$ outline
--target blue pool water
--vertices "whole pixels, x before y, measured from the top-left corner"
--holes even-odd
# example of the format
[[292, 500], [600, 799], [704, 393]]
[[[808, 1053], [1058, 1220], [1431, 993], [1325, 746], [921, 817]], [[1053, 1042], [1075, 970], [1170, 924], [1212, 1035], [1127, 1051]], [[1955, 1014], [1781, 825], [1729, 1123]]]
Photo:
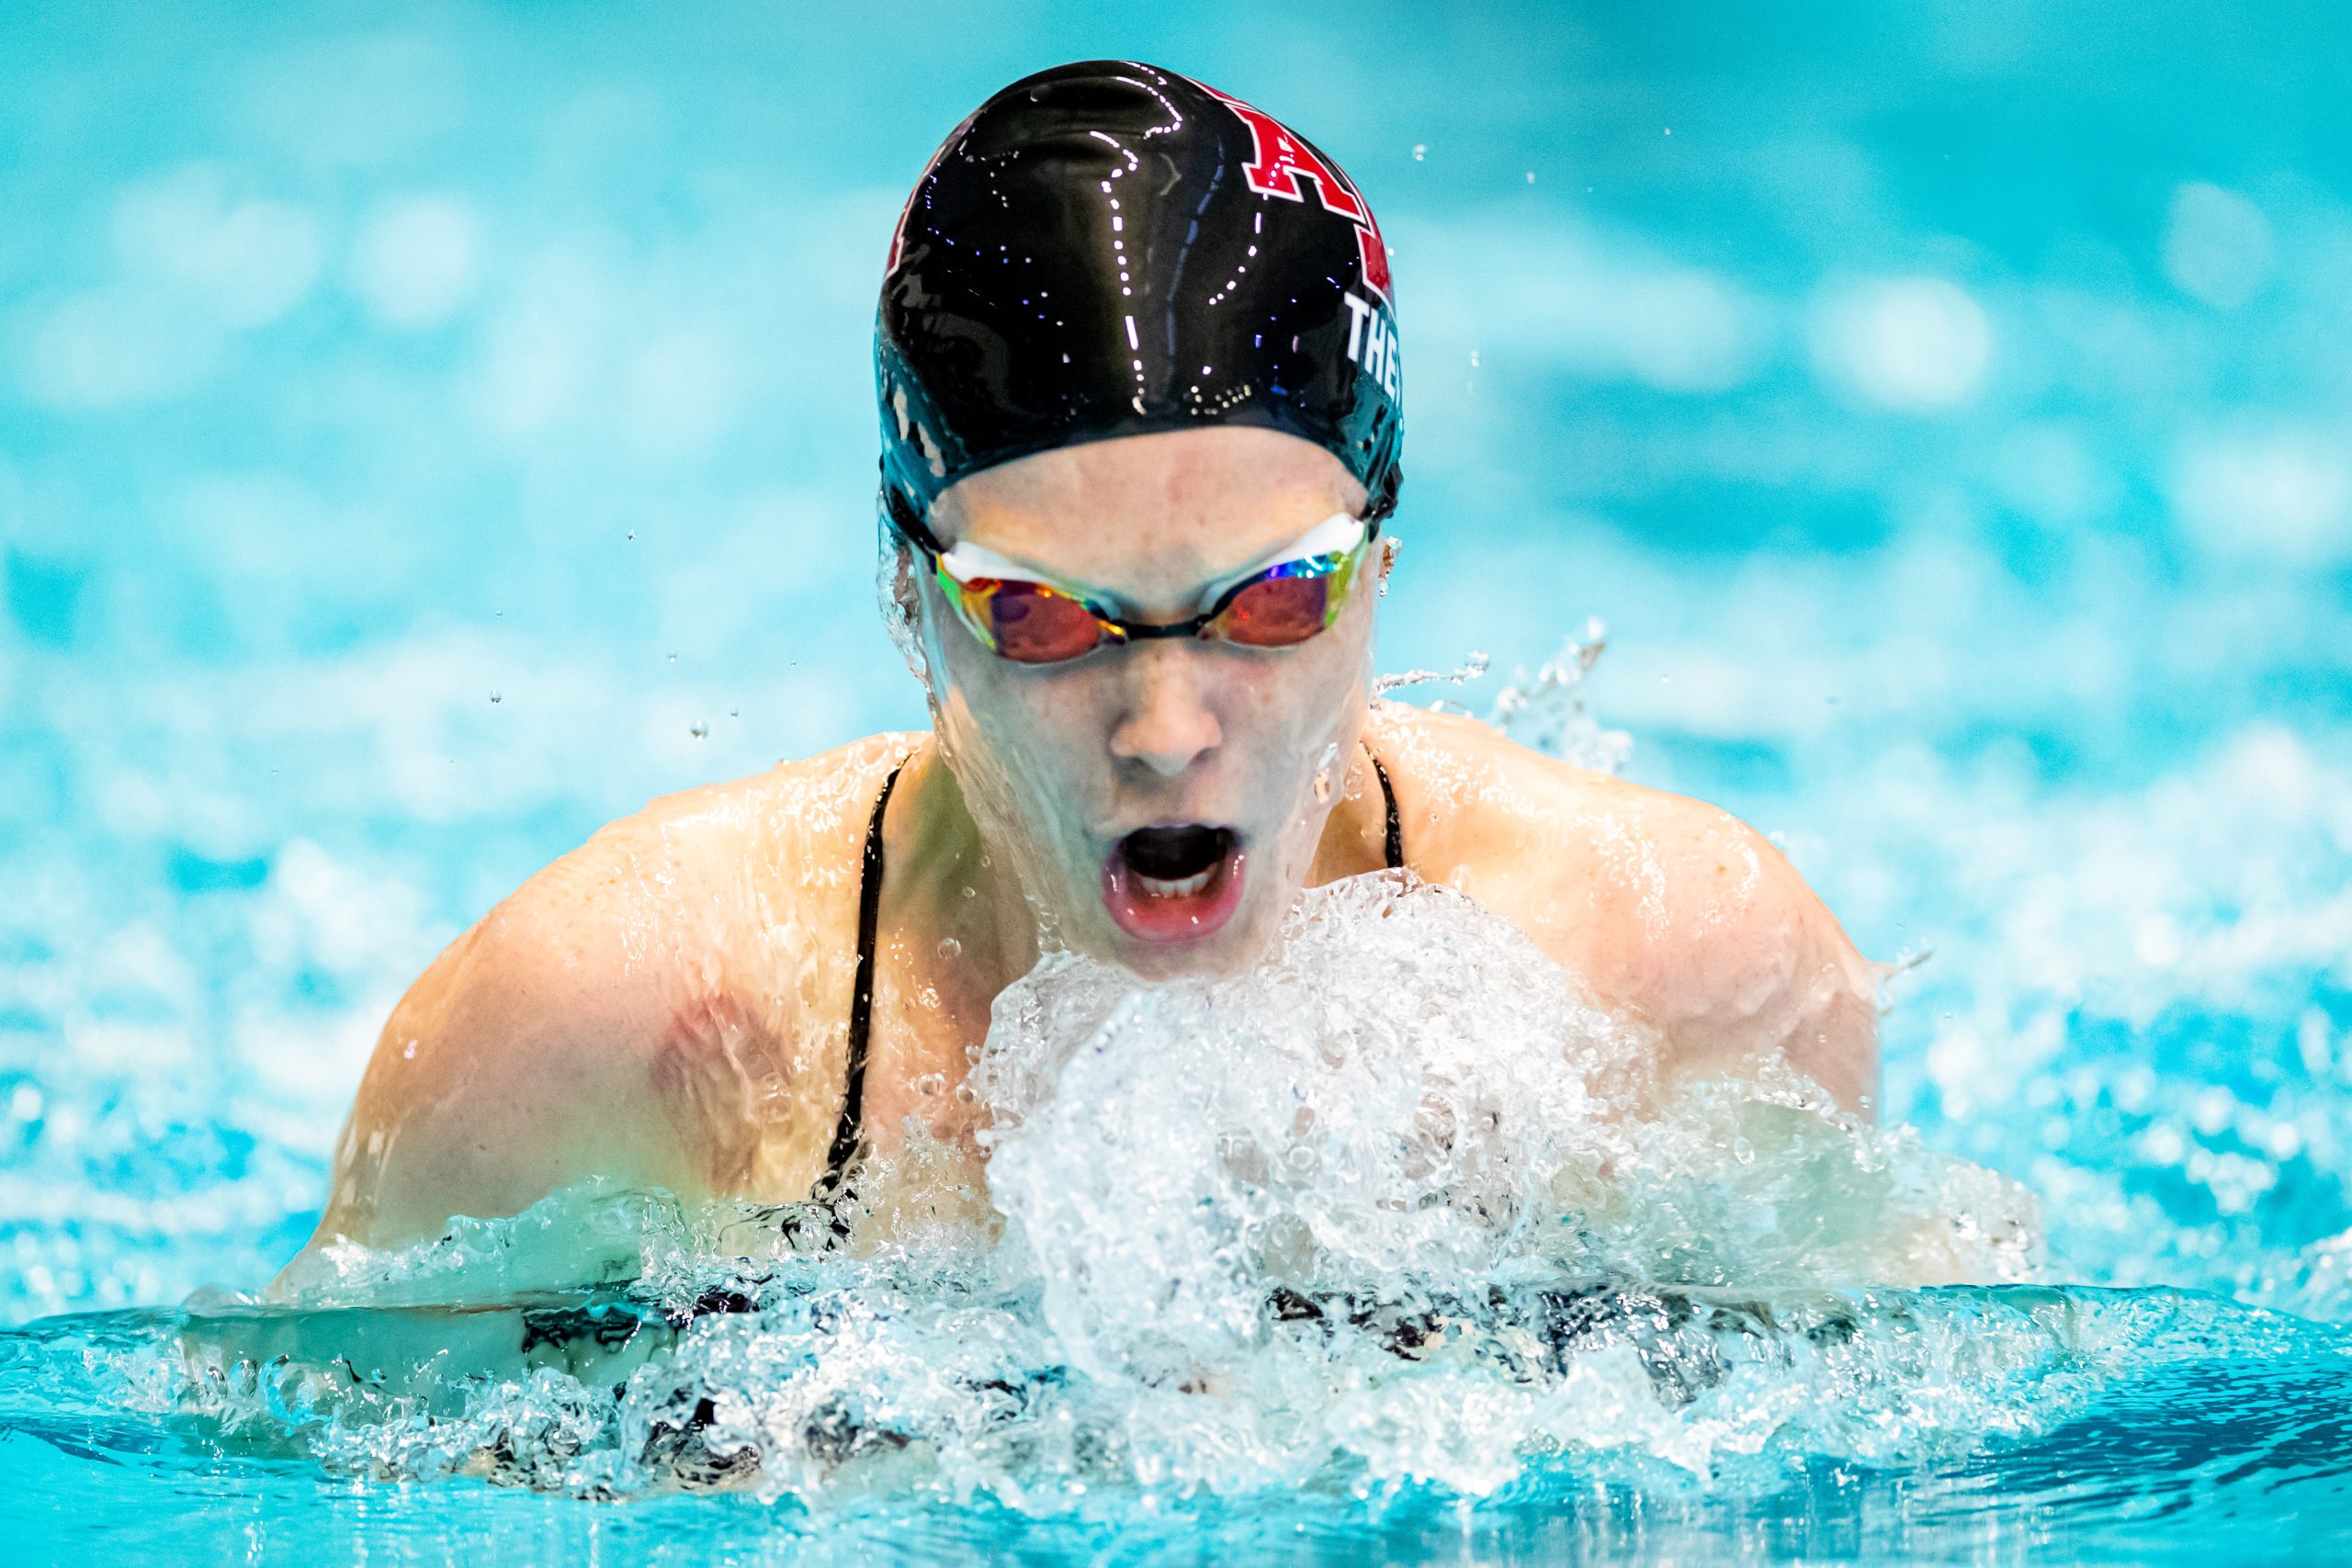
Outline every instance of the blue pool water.
[[[16, 8], [0, 27], [0, 1510], [17, 1541], [198, 1557], [733, 1559], [1363, 1557], [2324, 1559], [2352, 1531], [2352, 198], [2340, 97], [2352, 37], [2325, 6], [2187, 7], [2151, 26], [2099, 6], [1561, 6], [1516, 17], [1403, 6], [777, 6]], [[1893, 962], [1883, 1147], [1805, 1124], [1756, 1167], [1689, 1167], [1683, 1202], [1631, 1219], [1574, 1346], [1532, 1331], [1552, 1284], [1507, 1273], [1418, 1359], [1341, 1311], [1253, 1329], [1247, 1386], [1194, 1408], [1122, 1382], [1136, 1348], [1053, 1267], [1054, 1185], [1034, 1186], [1036, 1268], [742, 1266], [743, 1234], [615, 1202], [545, 1220], [552, 1257], [618, 1258], [606, 1281], [450, 1274], [502, 1311], [605, 1313], [647, 1357], [618, 1393], [578, 1367], [424, 1379], [412, 1404], [203, 1372], [208, 1335], [435, 1343], [462, 1334], [444, 1300], [393, 1325], [364, 1291], [278, 1319], [238, 1307], [308, 1236], [335, 1130], [384, 1011], [437, 947], [536, 867], [645, 798], [922, 716], [871, 605], [869, 312], [888, 219], [935, 140], [994, 85], [1059, 58], [1149, 57], [1276, 109], [1346, 163], [1379, 208], [1395, 250], [1413, 413], [1384, 668], [1495, 663], [1468, 706], [1602, 616], [1611, 643], [1581, 691], [1639, 779], [1716, 799], [1776, 836], [1872, 956]], [[1891, 1290], [1883, 1246], [1727, 1241], [1703, 1268], [1659, 1240], [1674, 1215], [1802, 1215], [1797, 1173], [1852, 1168], [1988, 1222], [2030, 1190], [2041, 1217], [2007, 1284]], [[708, 1453], [755, 1451], [761, 1473], [703, 1491], [644, 1455], [662, 1413], [710, 1400]], [[448, 1258], [382, 1266], [403, 1303]], [[754, 1310], [684, 1318], [713, 1289]]]

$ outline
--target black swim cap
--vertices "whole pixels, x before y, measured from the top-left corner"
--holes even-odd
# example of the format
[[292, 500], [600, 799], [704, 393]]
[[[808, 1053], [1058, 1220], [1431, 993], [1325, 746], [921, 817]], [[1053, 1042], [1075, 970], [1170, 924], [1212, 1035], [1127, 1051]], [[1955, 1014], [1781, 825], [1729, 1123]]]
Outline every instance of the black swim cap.
[[1367, 201], [1335, 164], [1270, 116], [1185, 77], [1143, 64], [1090, 61], [1026, 77], [993, 96], [947, 140], [910, 197], [893, 239], [875, 334], [884, 502], [902, 533], [957, 479], [1010, 459], [1073, 443], [1215, 423], [1259, 425], [1300, 436], [1333, 452], [1366, 488], [1374, 518], [1392, 509], [1399, 481], [1401, 371], [1385, 249]]

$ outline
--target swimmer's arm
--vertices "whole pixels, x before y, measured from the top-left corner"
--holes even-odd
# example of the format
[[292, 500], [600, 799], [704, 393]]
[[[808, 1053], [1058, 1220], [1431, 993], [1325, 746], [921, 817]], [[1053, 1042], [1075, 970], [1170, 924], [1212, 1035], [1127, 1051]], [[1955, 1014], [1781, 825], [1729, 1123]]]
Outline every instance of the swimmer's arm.
[[1685, 1072], [1710, 1073], [1773, 1051], [1850, 1111], [1869, 1112], [1879, 1101], [1878, 976], [1821, 899], [1780, 851], [1747, 824], [1713, 807], [1689, 801], [1685, 840], [1678, 852], [1685, 870], [1670, 919], [1688, 935], [1675, 948], [1652, 959], [1676, 1067]]
[[1849, 1110], [1867, 1112], [1879, 1098], [1877, 975], [1814, 891], [1774, 846], [1742, 821], [1704, 802], [1610, 782], [1600, 810], [1578, 814], [1600, 826], [1589, 855], [1571, 856], [1547, 905], [1575, 911], [1545, 944], [1609, 1004], [1639, 1016], [1659, 1032], [1669, 1077], [1715, 1077], [1778, 1055]]
[[[662, 900], [645, 896], [603, 837], [546, 870], [447, 950], [403, 998], [384, 1028], [338, 1145], [328, 1205], [311, 1246], [345, 1237], [376, 1247], [433, 1237], [453, 1215], [502, 1216], [517, 1213], [557, 1189], [594, 1176], [692, 1195], [710, 1187], [711, 1119], [723, 1116], [748, 1050], [743, 1031], [696, 1027], [675, 978], [646, 949], [662, 946]], [[728, 1071], [718, 1076], [698, 1069], [716, 1057]]]

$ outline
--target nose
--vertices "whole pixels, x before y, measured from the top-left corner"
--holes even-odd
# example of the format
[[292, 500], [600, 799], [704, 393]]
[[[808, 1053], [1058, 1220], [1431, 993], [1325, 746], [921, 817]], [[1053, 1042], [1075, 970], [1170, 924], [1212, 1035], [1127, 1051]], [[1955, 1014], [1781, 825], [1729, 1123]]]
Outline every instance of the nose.
[[1121, 761], [1138, 763], [1163, 779], [1180, 776], [1197, 760], [1221, 743], [1221, 725], [1206, 702], [1197, 649], [1182, 640], [1172, 640], [1129, 647], [1122, 652], [1128, 664], [1125, 710], [1111, 739], [1112, 753]]

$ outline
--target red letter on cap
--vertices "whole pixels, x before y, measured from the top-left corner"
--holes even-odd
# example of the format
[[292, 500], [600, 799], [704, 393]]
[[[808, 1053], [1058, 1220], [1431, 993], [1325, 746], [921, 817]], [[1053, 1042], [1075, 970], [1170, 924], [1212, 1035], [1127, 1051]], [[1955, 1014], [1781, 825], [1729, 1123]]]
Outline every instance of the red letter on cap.
[[1314, 180], [1323, 206], [1331, 212], [1363, 223], [1368, 209], [1343, 180], [1311, 150], [1271, 115], [1219, 93], [1219, 96], [1251, 130], [1255, 155], [1245, 170], [1250, 186], [1259, 193], [1294, 201], [1306, 199], [1298, 183], [1301, 176]]

